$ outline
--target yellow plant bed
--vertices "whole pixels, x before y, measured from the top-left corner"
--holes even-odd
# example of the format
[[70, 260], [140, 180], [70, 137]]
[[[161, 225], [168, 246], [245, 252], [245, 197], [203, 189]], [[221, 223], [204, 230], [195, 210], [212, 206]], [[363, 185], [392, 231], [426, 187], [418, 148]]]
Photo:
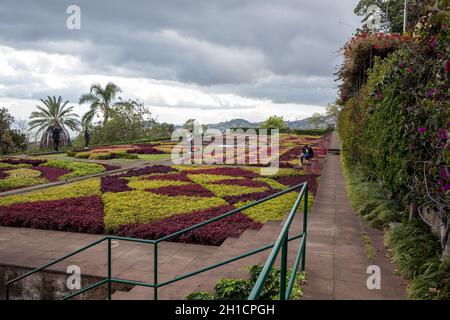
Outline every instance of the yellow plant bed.
[[[279, 197], [248, 209], [243, 211], [245, 215], [254, 220], [261, 223], [265, 223], [271, 220], [282, 220], [286, 214], [288, 214], [292, 208], [298, 196], [298, 192], [292, 192]], [[309, 195], [308, 200], [308, 208], [309, 210], [312, 206], [314, 199], [313, 195]], [[252, 201], [248, 202], [242, 202], [235, 204], [235, 207], [238, 208], [250, 203], [252, 203]], [[304, 202], [304, 198], [299, 207], [299, 211], [303, 211]]]
[[259, 188], [243, 186], [234, 185], [214, 184], [204, 184], [203, 186], [207, 189], [209, 190], [219, 197], [232, 196], [247, 194], [252, 193], [263, 192], [268, 190], [268, 188], [262, 187]]
[[97, 195], [101, 195], [100, 186], [100, 179], [96, 178], [94, 179], [90, 179], [55, 187], [39, 190], [23, 194], [14, 195], [2, 197], [0, 199], [0, 205], [5, 206], [15, 204], [41, 201], [62, 200], [60, 199]]
[[103, 194], [103, 199], [105, 214], [104, 220], [106, 230], [111, 231], [115, 230], [122, 225], [136, 223], [150, 223], [172, 215], [196, 211], [228, 204], [225, 200], [218, 198], [192, 197], [182, 196], [172, 197], [154, 194], [150, 192], [140, 191], [129, 191], [131, 192], [113, 193], [107, 193]]

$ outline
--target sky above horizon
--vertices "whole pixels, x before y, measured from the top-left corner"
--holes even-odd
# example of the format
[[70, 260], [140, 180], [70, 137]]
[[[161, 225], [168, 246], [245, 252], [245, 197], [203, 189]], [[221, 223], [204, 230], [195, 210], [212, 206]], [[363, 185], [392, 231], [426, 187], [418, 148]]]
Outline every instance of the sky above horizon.
[[[27, 119], [41, 98], [51, 95], [61, 96], [75, 106], [75, 111], [81, 115], [88, 110], [88, 106], [78, 106], [79, 95], [88, 92], [91, 84], [113, 82], [122, 87], [121, 97], [142, 100], [158, 120], [179, 124], [192, 117], [204, 123], [214, 123], [239, 118], [260, 122], [271, 115], [281, 115], [287, 120], [303, 119], [317, 112], [322, 112], [326, 104], [334, 102], [337, 92], [334, 74], [342, 59], [338, 51], [360, 24], [360, 18], [352, 14], [358, 0], [288, 0], [267, 1], [249, 0], [147, 1], [143, 0], [121, 1], [2, 0], [0, 4], [0, 107], [7, 107], [16, 119]], [[69, 30], [65, 22], [71, 14], [66, 13], [68, 5], [78, 5], [81, 11], [81, 30]]]

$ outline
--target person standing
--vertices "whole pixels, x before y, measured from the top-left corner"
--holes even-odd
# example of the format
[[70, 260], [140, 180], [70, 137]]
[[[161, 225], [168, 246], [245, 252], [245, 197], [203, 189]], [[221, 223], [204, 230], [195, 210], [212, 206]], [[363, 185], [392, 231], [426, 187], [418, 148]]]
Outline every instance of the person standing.
[[61, 136], [61, 131], [59, 127], [55, 127], [53, 130], [52, 135], [52, 139], [53, 143], [54, 151], [58, 152], [59, 151], [59, 147]]
[[89, 145], [91, 136], [88, 128], [86, 128], [84, 133], [85, 141], [85, 148], [87, 149]]

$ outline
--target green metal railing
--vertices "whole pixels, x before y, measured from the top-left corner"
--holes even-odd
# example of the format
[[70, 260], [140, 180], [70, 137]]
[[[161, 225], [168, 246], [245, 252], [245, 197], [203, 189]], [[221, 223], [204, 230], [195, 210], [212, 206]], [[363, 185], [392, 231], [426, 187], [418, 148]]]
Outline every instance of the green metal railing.
[[[306, 182], [289, 188], [272, 195], [205, 221], [155, 240], [148, 240], [114, 236], [106, 236], [43, 266], [26, 273], [6, 283], [6, 300], [10, 300], [10, 289], [11, 285], [25, 278], [50, 267], [101, 243], [107, 242], [107, 278], [90, 285], [64, 297], [62, 300], [68, 300], [86, 292], [106, 284], [108, 285], [108, 300], [111, 300], [112, 292], [112, 284], [123, 284], [153, 288], [153, 299], [158, 300], [158, 289], [173, 283], [222, 266], [227, 264], [259, 253], [267, 250], [273, 248], [268, 260], [263, 269], [254, 287], [249, 299], [258, 299], [270, 271], [281, 248], [282, 251], [280, 289], [280, 299], [288, 299], [292, 290], [299, 263], [301, 258], [302, 263], [301, 270], [305, 270], [305, 255], [307, 231], [308, 197], [308, 187]], [[288, 193], [292, 192], [301, 189], [298, 196], [283, 228], [275, 244], [269, 244], [223, 261], [174, 278], [163, 282], [158, 282], [158, 244], [176, 237], [206, 225], [212, 223]], [[121, 279], [112, 277], [112, 262], [111, 253], [112, 249], [111, 245], [113, 240], [147, 244], [153, 245], [153, 283]], [[288, 242], [302, 238], [295, 262], [292, 274], [286, 289], [287, 260]], [[288, 237], [289, 229], [297, 212], [299, 205], [304, 197], [303, 224], [303, 232], [292, 237]]]

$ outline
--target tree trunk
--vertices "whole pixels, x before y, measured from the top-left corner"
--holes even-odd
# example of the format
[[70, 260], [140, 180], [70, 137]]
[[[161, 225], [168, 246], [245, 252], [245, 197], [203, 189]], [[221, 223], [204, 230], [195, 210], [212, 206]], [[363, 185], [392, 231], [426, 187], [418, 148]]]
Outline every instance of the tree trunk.
[[412, 202], [410, 205], [409, 217], [409, 221], [412, 221], [418, 218], [418, 208], [416, 203]]

